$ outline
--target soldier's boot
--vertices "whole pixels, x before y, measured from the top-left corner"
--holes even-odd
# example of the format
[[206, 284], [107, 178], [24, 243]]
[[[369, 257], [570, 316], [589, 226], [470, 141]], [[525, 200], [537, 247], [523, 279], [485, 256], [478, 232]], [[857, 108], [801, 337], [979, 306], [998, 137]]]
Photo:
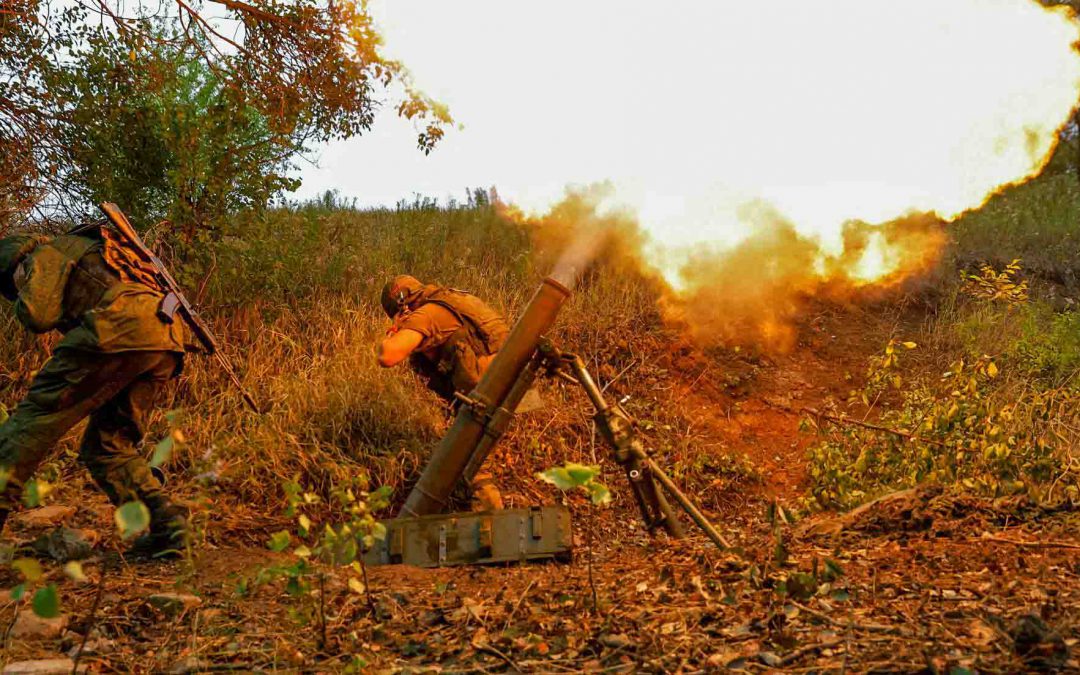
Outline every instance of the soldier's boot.
[[128, 552], [134, 556], [161, 559], [181, 557], [190, 544], [189, 518], [190, 514], [188, 509], [182, 505], [174, 503], [163, 496], [145, 500], [150, 513], [150, 527], [147, 533], [137, 538]]
[[499, 510], [504, 508], [501, 494], [492, 477], [486, 474], [478, 474], [472, 482], [471, 509], [475, 512]]

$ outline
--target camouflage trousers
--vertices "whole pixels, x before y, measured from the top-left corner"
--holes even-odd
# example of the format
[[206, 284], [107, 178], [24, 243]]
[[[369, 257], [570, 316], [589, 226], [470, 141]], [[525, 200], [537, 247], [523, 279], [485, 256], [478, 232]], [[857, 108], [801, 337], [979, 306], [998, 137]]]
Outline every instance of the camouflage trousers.
[[0, 477], [7, 473], [7, 484], [0, 493], [0, 529], [6, 512], [17, 508], [24, 486], [60, 439], [79, 422], [88, 417], [89, 421], [79, 449], [79, 459], [114, 505], [141, 499], [154, 515], [168, 507], [169, 502], [138, 449], [143, 437], [146, 420], [159, 389], [179, 371], [181, 355], [164, 351], [124, 352], [105, 354], [73, 350], [58, 350], [33, 379], [28, 394], [0, 428]]

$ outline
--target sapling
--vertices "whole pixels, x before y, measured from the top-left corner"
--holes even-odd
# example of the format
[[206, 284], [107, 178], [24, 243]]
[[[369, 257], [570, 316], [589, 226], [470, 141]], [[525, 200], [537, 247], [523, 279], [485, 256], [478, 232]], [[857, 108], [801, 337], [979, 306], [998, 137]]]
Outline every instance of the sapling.
[[[536, 474], [539, 479], [552, 484], [565, 493], [578, 489], [587, 493], [594, 507], [608, 504], [611, 500], [611, 494], [608, 487], [596, 480], [601, 470], [599, 465], [585, 465], [569, 462], [563, 466], [551, 468]], [[596, 613], [598, 604], [597, 595], [593, 574], [592, 559], [592, 541], [595, 522], [595, 510], [590, 510], [587, 541], [587, 569], [592, 598], [592, 611]]]

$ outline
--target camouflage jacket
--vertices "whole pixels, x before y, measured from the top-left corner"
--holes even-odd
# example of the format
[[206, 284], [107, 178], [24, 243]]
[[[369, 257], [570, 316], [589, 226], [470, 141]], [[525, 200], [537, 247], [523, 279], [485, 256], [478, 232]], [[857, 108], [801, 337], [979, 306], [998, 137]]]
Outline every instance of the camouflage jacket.
[[61, 235], [39, 244], [21, 264], [19, 290], [14, 312], [21, 323], [37, 334], [57, 330], [65, 334], [57, 349], [76, 349], [106, 353], [129, 351], [184, 351], [185, 335], [181, 321], [168, 324], [161, 321], [156, 313], [163, 296], [161, 292], [144, 284], [122, 281], [120, 275], [105, 261], [103, 241], [89, 236]]
[[424, 338], [411, 359], [412, 367], [426, 378], [430, 387], [445, 399], [452, 399], [454, 390], [465, 394], [475, 387], [492, 356], [500, 349], [508, 336], [509, 330], [503, 317], [476, 296], [457, 290], [430, 286], [416, 299], [409, 302], [410, 309], [399, 315], [395, 323], [396, 329], [417, 331]]

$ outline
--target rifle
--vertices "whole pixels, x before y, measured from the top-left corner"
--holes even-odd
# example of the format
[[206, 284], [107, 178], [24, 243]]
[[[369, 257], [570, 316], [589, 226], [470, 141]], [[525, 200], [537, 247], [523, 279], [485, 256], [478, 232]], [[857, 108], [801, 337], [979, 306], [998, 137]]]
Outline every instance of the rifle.
[[101, 204], [100, 208], [114, 228], [141, 260], [153, 268], [156, 279], [166, 294], [157, 311], [158, 318], [169, 324], [173, 323], [178, 312], [208, 354], [215, 357], [220, 367], [240, 393], [246, 404], [256, 413], [262, 413], [262, 411], [240, 381], [231, 364], [220, 350], [218, 341], [209, 327], [198, 314], [186, 297], [178, 284], [161, 261], [142, 240], [126, 216], [115, 203], [106, 202]]

